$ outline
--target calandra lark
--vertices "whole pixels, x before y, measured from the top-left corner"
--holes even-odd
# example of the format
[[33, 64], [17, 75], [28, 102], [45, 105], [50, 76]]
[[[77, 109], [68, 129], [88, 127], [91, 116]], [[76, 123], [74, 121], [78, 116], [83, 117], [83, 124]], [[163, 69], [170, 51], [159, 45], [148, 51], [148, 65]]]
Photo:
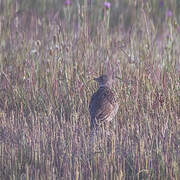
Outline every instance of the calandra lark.
[[101, 124], [110, 122], [115, 116], [118, 110], [119, 106], [115, 98], [115, 94], [113, 92], [111, 88], [112, 84], [112, 77], [107, 75], [103, 75], [97, 78], [94, 78], [94, 80], [98, 82], [99, 88], [96, 92], [92, 95], [89, 107], [89, 110], [91, 118], [91, 130], [100, 126]]

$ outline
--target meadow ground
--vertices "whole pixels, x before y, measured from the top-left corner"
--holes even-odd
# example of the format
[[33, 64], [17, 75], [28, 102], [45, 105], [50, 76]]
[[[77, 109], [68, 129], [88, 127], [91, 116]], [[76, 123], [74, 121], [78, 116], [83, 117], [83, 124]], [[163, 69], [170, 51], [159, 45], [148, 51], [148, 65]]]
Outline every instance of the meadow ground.
[[[20, 5], [11, 1], [0, 2], [0, 35], [1, 39], [0, 46], [0, 179], [86, 179], [170, 179], [180, 179], [180, 40], [180, 32], [178, 8], [180, 8], [178, 1], [173, 0], [163, 4], [164, 1], [158, 1], [161, 10], [155, 2], [135, 1], [131, 3], [126, 0], [121, 2], [115, 1], [110, 6], [100, 1], [94, 5], [84, 3], [68, 4], [68, 0], [62, 7], [60, 11], [50, 11], [45, 15], [38, 9], [19, 11]], [[90, 124], [88, 106], [91, 96], [97, 88], [97, 84], [91, 80], [98, 75], [110, 71], [117, 77], [114, 87], [120, 107], [115, 120], [115, 128], [110, 138], [105, 132], [90, 141]], [[39, 0], [39, 7], [47, 8], [43, 1]], [[127, 8], [121, 9], [122, 14], [118, 14], [120, 6]]]

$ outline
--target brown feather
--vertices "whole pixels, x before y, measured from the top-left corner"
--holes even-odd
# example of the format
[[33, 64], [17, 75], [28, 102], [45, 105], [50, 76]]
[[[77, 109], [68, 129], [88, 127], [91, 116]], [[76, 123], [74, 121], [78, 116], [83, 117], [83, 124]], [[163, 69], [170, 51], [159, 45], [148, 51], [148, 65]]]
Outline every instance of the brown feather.
[[94, 127], [99, 125], [103, 122], [107, 121], [111, 121], [111, 120], [115, 115], [117, 113], [118, 105], [115, 99], [115, 96], [113, 92], [110, 88], [105, 86], [106, 87], [101, 87], [96, 91], [98, 92], [94, 93], [91, 99], [89, 107], [89, 110], [91, 118], [91, 128], [95, 128]]

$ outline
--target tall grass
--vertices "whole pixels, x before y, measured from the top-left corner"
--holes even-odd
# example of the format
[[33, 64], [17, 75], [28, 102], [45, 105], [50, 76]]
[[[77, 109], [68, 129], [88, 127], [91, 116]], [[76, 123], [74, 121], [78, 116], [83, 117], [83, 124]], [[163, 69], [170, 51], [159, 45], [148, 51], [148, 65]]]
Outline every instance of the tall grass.
[[[123, 11], [125, 16], [116, 16], [112, 10], [118, 6], [118, 1], [109, 9], [103, 7], [103, 0], [99, 6], [99, 10], [91, 8], [89, 4], [79, 4], [61, 7], [63, 11], [63, 19], [53, 15], [48, 12], [45, 17], [25, 11], [17, 15], [15, 5], [8, 4], [7, 0], [6, 9], [0, 17], [0, 32], [1, 39], [0, 52], [0, 179], [180, 179], [180, 74], [179, 43], [180, 41], [178, 19], [175, 12], [179, 1], [172, 1], [172, 14], [164, 12], [161, 24], [153, 18], [157, 15], [155, 2], [143, 4], [139, 2], [135, 4], [123, 1], [128, 8]], [[115, 128], [109, 137], [104, 131], [92, 141], [90, 135], [90, 123], [88, 109], [90, 97], [97, 87], [92, 80], [94, 76], [112, 71], [117, 78], [114, 87], [120, 106], [118, 113], [115, 119]], [[138, 8], [133, 16], [130, 10], [135, 8], [136, 4]], [[127, 13], [132, 21], [126, 24]], [[118, 23], [114, 22], [112, 17], [118, 18]], [[164, 4], [164, 10], [168, 8], [168, 4]]]

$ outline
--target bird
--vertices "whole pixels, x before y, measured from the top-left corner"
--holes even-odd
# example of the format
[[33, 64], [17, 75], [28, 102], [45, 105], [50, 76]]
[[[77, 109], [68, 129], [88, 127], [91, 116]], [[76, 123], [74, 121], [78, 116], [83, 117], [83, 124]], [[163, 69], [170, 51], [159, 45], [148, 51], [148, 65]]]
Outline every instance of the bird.
[[112, 80], [113, 82], [112, 76], [105, 74], [104, 74], [99, 77], [94, 79], [98, 84], [99, 85], [99, 89], [92, 95], [89, 105], [90, 121], [90, 126], [91, 130], [97, 129], [99, 127], [104, 123], [108, 123], [113, 120], [113, 119], [117, 113], [119, 106], [119, 105], [115, 97], [115, 95], [112, 89]]

